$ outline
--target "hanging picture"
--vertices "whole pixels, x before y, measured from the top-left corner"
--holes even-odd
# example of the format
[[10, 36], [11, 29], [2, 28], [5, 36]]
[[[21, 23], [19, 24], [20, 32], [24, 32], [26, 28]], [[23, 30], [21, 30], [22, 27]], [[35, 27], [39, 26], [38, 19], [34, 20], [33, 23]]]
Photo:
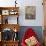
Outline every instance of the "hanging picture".
[[9, 15], [9, 10], [2, 10], [2, 15]]
[[36, 7], [34, 6], [26, 6], [25, 11], [25, 19], [35, 19], [36, 17]]

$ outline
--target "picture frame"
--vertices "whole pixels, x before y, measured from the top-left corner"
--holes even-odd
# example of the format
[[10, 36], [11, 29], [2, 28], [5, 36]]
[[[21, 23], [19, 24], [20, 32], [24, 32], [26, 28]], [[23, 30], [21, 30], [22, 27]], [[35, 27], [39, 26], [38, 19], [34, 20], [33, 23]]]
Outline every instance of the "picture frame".
[[11, 15], [16, 15], [18, 12], [15, 10], [10, 10], [9, 13]]
[[35, 19], [36, 17], [36, 7], [34, 6], [26, 6], [25, 9], [25, 19], [30, 20], [31, 19]]
[[9, 15], [9, 10], [2, 10], [2, 15]]

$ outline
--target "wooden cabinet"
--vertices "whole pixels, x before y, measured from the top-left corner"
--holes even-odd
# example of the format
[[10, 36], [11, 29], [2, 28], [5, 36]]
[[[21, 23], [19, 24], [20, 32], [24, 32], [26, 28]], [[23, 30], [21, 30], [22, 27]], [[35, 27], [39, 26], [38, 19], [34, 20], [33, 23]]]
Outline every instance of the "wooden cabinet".
[[[18, 19], [19, 18], [19, 7], [0, 7], [0, 32], [1, 32], [1, 41], [0, 41], [0, 46], [18, 46], [18, 41], [19, 41], [19, 39], [16, 40], [16, 38], [15, 38], [16, 36], [18, 37], [17, 35], [18, 35], [19, 28], [21, 27], [19, 26]], [[2, 35], [4, 35], [5, 32], [6, 32], [6, 34], [8, 36], [8, 38], [6, 38], [6, 36], [5, 37], [6, 39], [9, 39], [9, 36], [12, 38], [9, 40], [8, 41], [3, 38]], [[10, 33], [7, 32], [12, 32], [12, 33], [15, 33], [13, 35], [11, 34], [12, 36], [10, 36]], [[15, 34], [17, 34], [15, 35]], [[10, 17], [10, 18], [9, 17]], [[12, 39], [13, 38], [13, 39]], [[15, 40], [14, 40], [15, 39]]]

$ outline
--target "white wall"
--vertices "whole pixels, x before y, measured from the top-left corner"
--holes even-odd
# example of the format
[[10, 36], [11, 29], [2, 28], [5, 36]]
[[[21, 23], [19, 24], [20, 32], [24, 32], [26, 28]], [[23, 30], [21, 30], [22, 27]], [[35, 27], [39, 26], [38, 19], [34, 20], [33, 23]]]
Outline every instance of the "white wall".
[[[24, 25], [29, 26], [43, 26], [43, 11], [42, 0], [32, 0], [28, 1], [30, 0], [26, 0], [22, 2], [23, 3], [24, 2], [23, 6], [21, 3], [21, 9], [20, 7], [21, 11], [20, 12], [20, 18], [21, 18], [20, 22], [23, 27], [23, 25], [26, 26]], [[34, 20], [25, 20], [25, 6], [36, 6], [36, 19]]]
[[[20, 15], [19, 18], [19, 24], [22, 26], [43, 26], [43, 11], [42, 0], [17, 0], [18, 4], [19, 5], [16, 5], [20, 7], [19, 14]], [[34, 20], [25, 20], [25, 6], [36, 6], [36, 19]], [[11, 6], [14, 6], [15, 5], [14, 1], [16, 0], [0, 0], [0, 6], [2, 7], [6, 6], [5, 7], [9, 6], [7, 7]]]

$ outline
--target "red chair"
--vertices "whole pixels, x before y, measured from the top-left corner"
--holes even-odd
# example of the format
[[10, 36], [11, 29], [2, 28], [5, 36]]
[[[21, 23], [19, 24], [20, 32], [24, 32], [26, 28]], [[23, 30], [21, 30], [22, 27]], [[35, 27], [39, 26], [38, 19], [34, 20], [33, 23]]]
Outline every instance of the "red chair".
[[[25, 33], [24, 37], [22, 39], [21, 46], [27, 46], [25, 42], [25, 40], [33, 36], [37, 39], [37, 35], [36, 34], [32, 28], [28, 28], [26, 32]], [[36, 41], [38, 41], [36, 45], [34, 46], [41, 46], [41, 45], [38, 40]]]

